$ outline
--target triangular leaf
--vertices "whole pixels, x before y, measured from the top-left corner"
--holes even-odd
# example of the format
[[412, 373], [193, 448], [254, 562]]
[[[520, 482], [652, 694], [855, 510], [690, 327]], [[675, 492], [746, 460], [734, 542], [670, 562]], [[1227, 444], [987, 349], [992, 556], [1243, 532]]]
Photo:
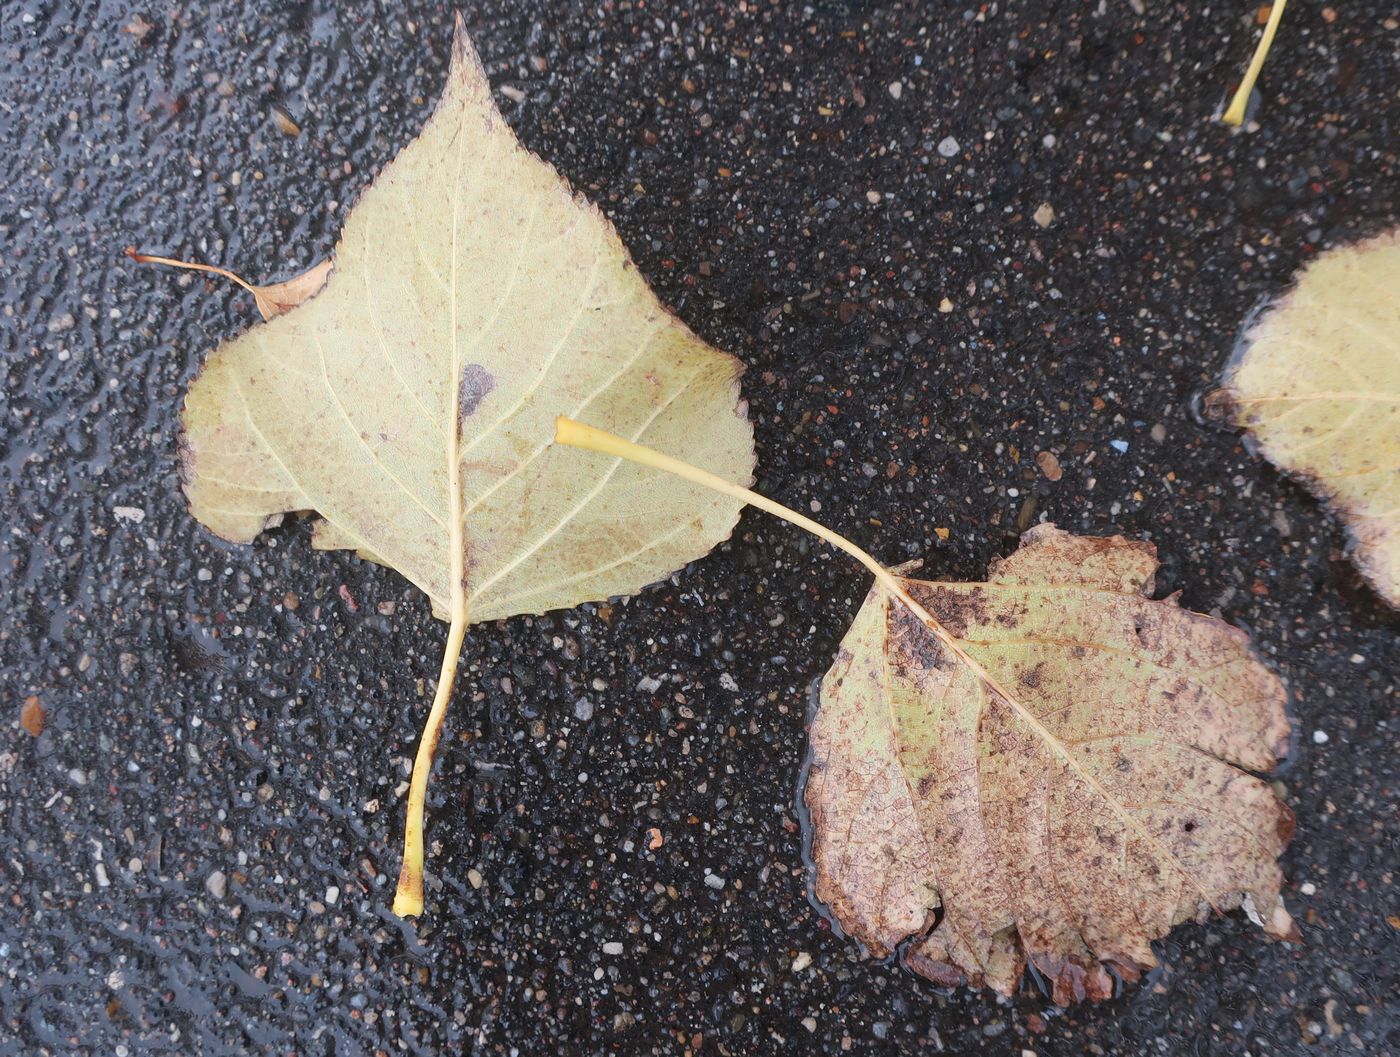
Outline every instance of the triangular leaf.
[[226, 539], [249, 541], [281, 511], [316, 510], [318, 548], [349, 548], [398, 570], [427, 593], [440, 616], [463, 605], [472, 622], [553, 609], [636, 590], [711, 549], [735, 524], [738, 503], [618, 461], [587, 475], [550, 447], [554, 417], [561, 409], [654, 444], [686, 449], [696, 461], [735, 481], [748, 480], [753, 462], [751, 431], [737, 397], [738, 361], [705, 345], [655, 300], [607, 220], [518, 142], [492, 102], [488, 81], [464, 33], [458, 30], [447, 90], [419, 138], [385, 168], [349, 214], [326, 288], [306, 304], [218, 348], [188, 392], [184, 419], [186, 488], [194, 515]]
[[349, 214], [326, 286], [312, 298], [314, 278], [254, 291], [263, 314], [311, 298], [213, 352], [186, 396], [184, 482], [194, 515], [228, 540], [249, 541], [283, 511], [319, 512], [313, 543], [320, 549], [346, 548], [399, 571], [429, 596], [435, 613], [450, 621], [442, 669], [410, 783], [404, 859], [394, 908], [403, 915], [422, 912], [423, 818], [426, 786], [467, 623], [549, 610], [635, 591], [708, 551], [732, 531], [741, 503], [619, 459], [581, 474], [574, 458], [551, 447], [555, 415], [562, 410], [651, 443], [683, 449], [726, 480], [748, 483], [753, 465], [752, 431], [738, 392], [739, 362], [699, 340], [656, 300], [606, 219], [518, 142], [491, 99], [490, 85], [458, 19], [447, 89], [422, 134], [385, 168]]

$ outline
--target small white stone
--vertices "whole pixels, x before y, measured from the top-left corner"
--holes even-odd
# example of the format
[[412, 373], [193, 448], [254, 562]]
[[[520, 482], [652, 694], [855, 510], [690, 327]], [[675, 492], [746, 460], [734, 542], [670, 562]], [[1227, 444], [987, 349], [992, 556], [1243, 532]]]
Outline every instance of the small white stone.
[[1326, 743], [1330, 740], [1328, 735], [1325, 731], [1319, 730], [1315, 730], [1312, 735], [1312, 739], [1315, 744], [1321, 745]]
[[738, 692], [739, 685], [733, 676], [729, 672], [725, 672], [720, 675], [719, 681], [722, 688], [730, 692]]
[[941, 141], [937, 146], [937, 151], [939, 155], [945, 158], [953, 158], [960, 152], [960, 145], [956, 139], [952, 136], [948, 136]]
[[221, 899], [225, 896], [227, 888], [227, 878], [222, 870], [214, 870], [206, 880], [205, 885], [208, 892], [217, 899]]
[[1300, 887], [1300, 892], [1305, 895], [1310, 896], [1314, 895], [1317, 890], [1315, 885], [1310, 882], [1304, 882]]
[[142, 508], [130, 506], [113, 506], [113, 515], [119, 520], [129, 521], [136, 524], [142, 523], [146, 517], [145, 512]]
[[653, 693], [659, 689], [662, 684], [660, 679], [649, 676], [645, 676], [637, 683], [637, 690], [646, 693]]
[[893, 99], [898, 100], [901, 98], [903, 87], [901, 81], [893, 81], [888, 86], [888, 92]]
[[602, 944], [602, 950], [605, 955], [614, 956], [618, 956], [622, 954], [624, 950], [624, 944], [615, 940]]
[[330, 905], [337, 904], [340, 894], [340, 890], [338, 886], [327, 886], [325, 893], [325, 902]]
[[1040, 204], [1033, 214], [1033, 219], [1036, 224], [1043, 228], [1048, 228], [1054, 222], [1056, 214], [1053, 207], [1048, 202]]
[[726, 883], [724, 878], [718, 875], [712, 873], [706, 875], [703, 882], [709, 887], [717, 891], [723, 889]]
[[798, 953], [792, 964], [792, 972], [800, 972], [809, 967], [812, 963], [813, 959], [810, 953], [804, 951]]
[[478, 890], [482, 887], [483, 879], [482, 875], [476, 868], [470, 868], [467, 872], [467, 878], [471, 886], [474, 890]]

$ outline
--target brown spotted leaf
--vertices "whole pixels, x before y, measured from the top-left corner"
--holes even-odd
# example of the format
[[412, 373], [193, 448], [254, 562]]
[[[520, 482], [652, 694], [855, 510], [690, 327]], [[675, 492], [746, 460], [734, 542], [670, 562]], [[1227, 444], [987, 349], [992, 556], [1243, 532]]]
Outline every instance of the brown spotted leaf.
[[706, 345], [657, 301], [604, 216], [519, 143], [493, 102], [489, 81], [459, 23], [447, 87], [419, 137], [386, 166], [349, 214], [332, 261], [285, 284], [259, 289], [258, 307], [270, 320], [212, 352], [185, 405], [185, 485], [194, 515], [222, 537], [248, 542], [283, 511], [316, 511], [316, 547], [347, 548], [399, 571], [428, 595], [438, 615], [472, 622], [559, 608], [635, 591], [703, 554], [730, 533], [739, 503], [620, 460], [581, 472], [575, 457], [552, 446], [554, 416], [562, 412], [661, 447], [676, 448], [728, 480], [748, 482], [753, 464], [752, 433], [738, 396], [739, 361]]
[[1128, 979], [1155, 963], [1150, 944], [1180, 922], [1242, 905], [1272, 936], [1296, 935], [1282, 902], [1277, 858], [1292, 833], [1292, 814], [1257, 773], [1269, 770], [1286, 751], [1289, 731], [1281, 682], [1252, 656], [1246, 635], [1222, 622], [1149, 597], [1157, 562], [1153, 546], [1115, 538], [1079, 538], [1044, 524], [1024, 534], [1019, 551], [994, 566], [986, 584], [902, 581], [912, 597], [940, 620], [967, 653], [1014, 701], [999, 695], [878, 582], [856, 618], [823, 685], [811, 736], [813, 757], [805, 796], [812, 820], [816, 894], [844, 929], [877, 956], [900, 950], [907, 965], [935, 981], [1014, 991], [1028, 961], [1052, 984], [1056, 1002], [1105, 997], [1112, 990], [1111, 970]]

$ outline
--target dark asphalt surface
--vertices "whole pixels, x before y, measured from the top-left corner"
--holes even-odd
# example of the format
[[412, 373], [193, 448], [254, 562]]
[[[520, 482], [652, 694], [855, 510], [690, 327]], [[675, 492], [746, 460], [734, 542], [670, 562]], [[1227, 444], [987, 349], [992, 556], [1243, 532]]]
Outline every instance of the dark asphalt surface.
[[[1159, 946], [1164, 968], [1101, 1007], [1058, 1010], [1031, 983], [1009, 1004], [984, 993], [942, 993], [897, 966], [866, 961], [808, 905], [796, 795], [808, 698], [867, 587], [863, 573], [783, 526], [750, 512], [729, 545], [629, 602], [474, 628], [430, 807], [430, 912], [414, 926], [390, 915], [406, 774], [444, 631], [402, 579], [348, 555], [312, 553], [306, 524], [291, 522], [246, 549], [222, 545], [188, 517], [176, 480], [176, 422], [184, 383], [213, 344], [253, 324], [248, 296], [120, 258], [127, 243], [278, 279], [325, 256], [355, 195], [421, 124], [441, 86], [452, 10], [417, 3], [9, 2], [0, 13], [0, 245], [3, 249], [0, 611], [0, 1055], [757, 1054], [1380, 1054], [1400, 1052], [1397, 994], [1397, 622], [1345, 562], [1341, 530], [1313, 500], [1192, 408], [1217, 377], [1246, 315], [1315, 252], [1400, 220], [1399, 12], [1387, 1], [1291, 7], [1262, 82], [1256, 126], [1237, 133], [1212, 122], [1256, 39], [1253, 3], [1045, 3], [463, 3], [509, 122], [611, 217], [660, 296], [701, 334], [745, 360], [763, 491], [818, 515], [892, 564], [920, 556], [934, 578], [976, 578], [1033, 521], [1152, 538], [1165, 561], [1158, 586], [1245, 627], [1292, 689], [1297, 750], [1279, 776], [1299, 826], [1284, 863], [1304, 945], [1272, 944], [1239, 915], [1180, 929]], [[47, 713], [37, 739], [18, 722], [30, 695]], [[1065, 471], [1051, 483], [1034, 461], [1047, 449]], [[277, 105], [302, 127], [292, 138], [269, 118]]]

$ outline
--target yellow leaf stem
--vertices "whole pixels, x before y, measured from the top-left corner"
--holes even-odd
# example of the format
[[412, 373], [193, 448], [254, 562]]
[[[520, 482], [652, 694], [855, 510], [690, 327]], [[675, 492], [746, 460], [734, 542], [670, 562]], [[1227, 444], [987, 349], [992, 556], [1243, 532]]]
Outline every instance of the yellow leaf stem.
[[1225, 124], [1238, 127], [1243, 124], [1247, 106], [1255, 85], [1280, 24], [1286, 5], [1286, 0], [1275, 0], [1262, 35], [1243, 79], [1221, 119]]

